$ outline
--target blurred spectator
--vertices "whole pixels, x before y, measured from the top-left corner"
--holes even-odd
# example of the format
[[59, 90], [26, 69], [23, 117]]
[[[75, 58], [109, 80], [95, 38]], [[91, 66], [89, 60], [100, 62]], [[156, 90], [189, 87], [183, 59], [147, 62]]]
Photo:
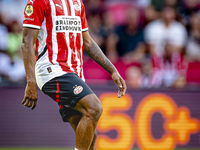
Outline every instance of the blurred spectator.
[[180, 23], [175, 20], [175, 10], [171, 7], [165, 7], [162, 12], [161, 18], [152, 22], [148, 24], [145, 30], [145, 38], [147, 43], [149, 44], [151, 53], [159, 56], [163, 56], [164, 54], [164, 50], [166, 42], [167, 41], [169, 42], [177, 48], [174, 50], [180, 53], [185, 45], [187, 34], [185, 27]]
[[142, 74], [142, 72], [138, 69], [139, 68], [135, 66], [131, 66], [129, 67], [125, 70], [126, 76], [127, 86], [130, 88], [135, 88], [133, 89], [137, 88], [140, 88], [141, 84], [140, 82]]
[[85, 6], [86, 16], [88, 17], [92, 15], [97, 14], [100, 16], [102, 16], [102, 15], [106, 10], [106, 9], [104, 1], [106, 0], [85, 0], [84, 4]]
[[150, 5], [151, 1], [152, 0], [135, 0], [137, 1], [137, 5], [140, 7], [145, 8]]
[[11, 30], [9, 34], [8, 43], [8, 51], [10, 55], [12, 58], [16, 56], [16, 55], [20, 56], [18, 54], [20, 51], [20, 49], [22, 41], [22, 26], [20, 26], [20, 24], [16, 21], [12, 21], [14, 22], [11, 22], [10, 26], [10, 30]]
[[[21, 51], [20, 46], [21, 48], [22, 37], [21, 33], [22, 29], [21, 25], [16, 21], [14, 21], [10, 20], [11, 24], [9, 25], [10, 24], [6, 25], [9, 27], [10, 32], [8, 32], [8, 30], [6, 26], [2, 24], [0, 24], [0, 39], [1, 37], [0, 44], [0, 76], [3, 77], [4, 80], [6, 80], [14, 82], [23, 80], [25, 77], [25, 73], [22, 59], [21, 55]], [[4, 23], [5, 21], [6, 20], [2, 20], [5, 17], [1, 17], [1, 23]]]
[[155, 9], [155, 10], [160, 12], [161, 11], [162, 11], [165, 6], [174, 7], [172, 8], [177, 8], [180, 0], [152, 0], [151, 6], [152, 5]]
[[192, 13], [198, 11], [200, 9], [199, 0], [182, 0], [182, 4], [181, 7], [179, 7], [178, 11], [179, 15], [181, 18], [180, 17], [181, 22], [185, 25], [187, 29], [189, 29], [190, 21], [190, 17]]
[[189, 36], [186, 48], [186, 53], [188, 61], [190, 62], [188, 66], [187, 77], [187, 82], [191, 84], [192, 83], [199, 83], [200, 85], [200, 16], [199, 12], [196, 12], [191, 15], [191, 29], [189, 33]]
[[187, 57], [190, 62], [196, 61], [200, 61], [200, 13], [198, 12], [191, 14], [191, 28], [189, 34], [188, 43], [187, 41], [186, 51]]
[[159, 14], [154, 8], [152, 5], [150, 5], [144, 9], [144, 25], [146, 25], [150, 22], [155, 20], [159, 18]]
[[108, 11], [104, 13], [102, 17], [102, 26], [100, 30], [100, 33], [103, 38], [103, 42], [101, 47], [104, 53], [105, 53], [113, 62], [116, 57], [117, 59], [117, 54], [112, 53], [111, 56], [109, 52], [110, 46], [109, 48], [110, 44], [107, 44], [114, 41], [115, 41], [113, 36], [112, 36], [115, 31], [114, 19], [112, 17], [110, 12]]
[[138, 9], [136, 8], [129, 8], [127, 12], [126, 24], [121, 26], [117, 27], [115, 35], [113, 35], [113, 42], [108, 42], [108, 44], [113, 44], [108, 47], [111, 48], [107, 50], [111, 52], [108, 53], [117, 53], [119, 57], [121, 57], [124, 62], [127, 63], [138, 62], [139, 64], [141, 60], [144, 56], [145, 47], [144, 42], [144, 37], [143, 30], [139, 28], [139, 24], [140, 14]]
[[167, 6], [171, 7], [176, 9], [180, 4], [180, 0], [152, 0], [151, 3], [151, 5], [147, 6], [144, 10], [144, 23], [145, 25], [152, 21], [155, 21], [153, 20], [158, 19], [161, 14], [160, 15], [161, 9], [162, 11], [164, 7]]
[[171, 7], [167, 6], [162, 10], [161, 17], [162, 18], [152, 22], [148, 25], [147, 26], [145, 30], [145, 37], [147, 44], [148, 42], [150, 52], [151, 54], [153, 64], [153, 71], [151, 77], [151, 86], [155, 87], [159, 87], [163, 85], [169, 87], [174, 85], [179, 78], [184, 78], [185, 75], [183, 70], [186, 70], [187, 68], [185, 61], [181, 54], [185, 45], [187, 34], [185, 27], [180, 23], [176, 21], [175, 20], [175, 9]]
[[152, 5], [155, 9], [155, 10], [160, 12], [163, 8], [165, 5], [165, 1], [163, 0], [152, 0], [151, 6]]
[[5, 25], [1, 24], [1, 20], [0, 22], [0, 49], [1, 51], [5, 51], [7, 49], [8, 45], [8, 31]]
[[180, 0], [165, 0], [165, 5], [168, 6], [175, 8], [177, 8], [180, 4]]
[[101, 47], [103, 43], [103, 38], [100, 33], [101, 28], [102, 24], [99, 14], [95, 12], [92, 13], [92, 14], [87, 17], [87, 19], [89, 27], [89, 31], [91, 36], [97, 44]]
[[0, 13], [4, 15], [5, 17], [5, 23], [8, 24], [14, 20], [16, 20], [22, 25], [23, 20], [24, 16], [24, 9], [28, 0], [1, 0], [0, 3]]
[[141, 73], [140, 65], [142, 62], [145, 55], [145, 49], [144, 38], [143, 29], [139, 27], [140, 19], [140, 12], [138, 8], [134, 7], [128, 7], [130, 8], [126, 10], [126, 23], [117, 27], [115, 33], [113, 31], [113, 27], [112, 22], [108, 24], [110, 24], [110, 31], [111, 31], [107, 39], [106, 46], [106, 54], [108, 57], [114, 64], [115, 65], [122, 76], [122, 77], [126, 79], [129, 87], [133, 88], [137, 88], [140, 87], [139, 80], [141, 76], [142, 72]]
[[9, 74], [9, 79], [12, 81], [17, 82], [15, 81], [20, 81], [24, 79], [25, 79], [25, 73], [24, 66], [22, 58], [21, 50], [22, 36], [22, 27], [18, 22], [14, 20], [10, 25], [10, 28], [11, 32], [9, 33], [8, 46], [8, 53], [11, 59], [12, 63], [11, 69], [8, 74]]
[[7, 72], [11, 69], [10, 68], [11, 61], [8, 55], [7, 54], [7, 50], [6, 52], [8, 45], [8, 31], [5, 25], [2, 24], [2, 19], [0, 14], [0, 78], [1, 80], [1, 76], [7, 76]]
[[8, 31], [7, 27], [3, 24], [3, 17], [1, 13], [0, 15], [0, 80], [1, 82], [1, 77], [6, 75], [9, 70], [10, 66], [10, 59], [7, 55], [6, 52], [8, 45]]

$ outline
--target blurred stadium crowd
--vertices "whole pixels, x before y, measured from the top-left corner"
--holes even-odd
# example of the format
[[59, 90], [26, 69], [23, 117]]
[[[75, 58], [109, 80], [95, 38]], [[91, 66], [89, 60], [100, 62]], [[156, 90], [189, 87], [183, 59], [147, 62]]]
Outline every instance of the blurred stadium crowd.
[[[130, 88], [151, 88], [170, 87], [181, 88], [191, 86], [200, 85], [200, 0], [83, 0], [85, 5], [87, 18], [89, 26], [89, 31], [92, 37], [101, 48], [107, 57], [112, 61], [119, 71], [122, 77], [126, 79], [127, 83]], [[21, 52], [23, 10], [28, 0], [0, 0], [0, 84], [4, 82], [25, 82], [25, 75]], [[102, 83], [106, 83], [111, 78], [108, 73], [95, 63], [85, 53], [84, 58], [84, 72], [86, 80]]]

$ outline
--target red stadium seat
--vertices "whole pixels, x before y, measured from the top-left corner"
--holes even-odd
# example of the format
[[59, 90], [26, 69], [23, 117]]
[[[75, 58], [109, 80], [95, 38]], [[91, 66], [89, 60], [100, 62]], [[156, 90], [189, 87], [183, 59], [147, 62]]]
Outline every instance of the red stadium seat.
[[200, 62], [192, 62], [194, 63], [189, 63], [187, 73], [187, 82], [190, 83], [199, 83], [200, 85]]

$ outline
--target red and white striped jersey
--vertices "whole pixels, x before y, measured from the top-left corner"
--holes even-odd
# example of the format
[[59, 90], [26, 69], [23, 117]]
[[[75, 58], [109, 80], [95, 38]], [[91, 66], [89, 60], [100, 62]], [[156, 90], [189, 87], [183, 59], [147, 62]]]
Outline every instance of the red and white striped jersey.
[[88, 27], [85, 14], [84, 6], [82, 0], [29, 0], [25, 9], [24, 14], [24, 18], [23, 27], [39, 29], [38, 37], [36, 43], [36, 59], [35, 70], [37, 83], [40, 90], [44, 84], [53, 78], [60, 76], [64, 74], [73, 72], [77, 74], [81, 78], [84, 80], [83, 71], [83, 63], [82, 59], [83, 47], [83, 43], [82, 32], [87, 31]]

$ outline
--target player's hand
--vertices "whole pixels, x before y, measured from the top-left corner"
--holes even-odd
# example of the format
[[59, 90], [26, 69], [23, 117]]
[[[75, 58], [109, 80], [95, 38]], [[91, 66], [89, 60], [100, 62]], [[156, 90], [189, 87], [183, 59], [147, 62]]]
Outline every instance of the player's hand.
[[120, 98], [125, 95], [127, 88], [126, 84], [124, 80], [120, 75], [118, 72], [116, 72], [112, 74], [112, 78], [115, 82], [117, 85], [119, 90], [118, 93], [118, 98]]
[[30, 110], [32, 110], [36, 107], [37, 103], [38, 96], [36, 83], [27, 83], [27, 86], [26, 86], [24, 98], [22, 102], [22, 106], [23, 105], [27, 107], [32, 109]]

